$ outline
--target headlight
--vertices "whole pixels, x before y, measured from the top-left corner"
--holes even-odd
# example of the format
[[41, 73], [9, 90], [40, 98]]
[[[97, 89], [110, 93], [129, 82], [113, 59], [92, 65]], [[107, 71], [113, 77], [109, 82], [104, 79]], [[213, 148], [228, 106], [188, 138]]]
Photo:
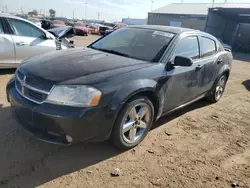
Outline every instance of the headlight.
[[71, 86], [55, 86], [52, 90], [47, 99], [46, 102], [61, 105], [75, 106], [82, 107], [86, 107], [97, 106], [99, 102], [101, 95], [101, 91], [89, 86], [85, 86], [73, 85]]

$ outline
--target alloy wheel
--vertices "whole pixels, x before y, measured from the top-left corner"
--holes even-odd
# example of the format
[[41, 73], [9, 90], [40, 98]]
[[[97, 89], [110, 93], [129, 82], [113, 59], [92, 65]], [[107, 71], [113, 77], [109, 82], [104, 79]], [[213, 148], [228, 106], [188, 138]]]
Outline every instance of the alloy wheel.
[[149, 125], [151, 118], [151, 113], [150, 108], [147, 104], [143, 103], [140, 103], [130, 109], [131, 110], [127, 112], [124, 118], [122, 129], [122, 134], [124, 141], [130, 144], [132, 144], [134, 143], [142, 137], [146, 131]]
[[219, 80], [215, 90], [215, 99], [218, 101], [222, 96], [225, 88], [226, 78], [223, 74]]

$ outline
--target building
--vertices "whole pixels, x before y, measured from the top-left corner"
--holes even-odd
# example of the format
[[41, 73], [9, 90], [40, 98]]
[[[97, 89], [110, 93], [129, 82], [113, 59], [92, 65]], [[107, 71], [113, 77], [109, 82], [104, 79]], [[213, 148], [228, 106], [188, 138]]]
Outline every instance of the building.
[[[250, 40], [245, 40], [250, 37], [246, 34], [249, 33], [249, 27], [245, 25], [250, 23], [250, 3], [244, 3], [237, 4], [229, 3], [217, 4], [207, 3], [172, 3], [148, 13], [148, 24], [153, 25], [163, 25], [189, 28], [201, 30], [210, 33], [216, 37], [220, 38], [225, 42], [233, 46], [246, 45], [250, 45], [250, 44]], [[249, 44], [242, 44], [245, 43], [249, 43]]]

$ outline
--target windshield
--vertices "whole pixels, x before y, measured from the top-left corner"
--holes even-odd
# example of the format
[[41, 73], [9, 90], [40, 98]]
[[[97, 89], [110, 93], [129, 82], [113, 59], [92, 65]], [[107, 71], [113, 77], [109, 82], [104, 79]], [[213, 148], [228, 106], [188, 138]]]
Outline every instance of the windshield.
[[131, 28], [122, 28], [115, 31], [103, 38], [91, 45], [92, 48], [112, 53], [129, 57], [141, 60], [155, 62], [159, 61], [164, 52], [168, 46], [170, 42], [175, 35], [171, 33], [167, 32], [153, 30], [149, 29]]

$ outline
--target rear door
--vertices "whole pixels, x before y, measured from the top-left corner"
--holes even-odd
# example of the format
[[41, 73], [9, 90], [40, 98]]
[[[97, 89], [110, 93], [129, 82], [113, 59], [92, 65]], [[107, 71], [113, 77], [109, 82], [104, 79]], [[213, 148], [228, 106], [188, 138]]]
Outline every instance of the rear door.
[[170, 61], [173, 62], [176, 56], [182, 56], [192, 58], [193, 62], [193, 65], [189, 67], [185, 67], [175, 66], [171, 71], [171, 69], [167, 71], [167, 74], [170, 78], [167, 85], [165, 96], [165, 106], [164, 113], [172, 109], [188, 102], [196, 98], [200, 94], [199, 89], [200, 91], [200, 85], [203, 78], [202, 72], [202, 68], [199, 68], [200, 56], [200, 49], [199, 45], [198, 36], [193, 35], [191, 36], [187, 36], [183, 38], [179, 41], [175, 47], [174, 52]]
[[219, 48], [219, 46], [215, 40], [207, 36], [200, 36], [199, 41], [200, 39], [201, 51], [201, 64], [204, 68], [202, 71], [203, 76], [204, 74], [204, 78], [201, 85], [201, 92], [206, 92], [210, 90], [215, 80], [219, 70], [223, 63], [223, 54], [224, 54]]
[[0, 68], [10, 68], [15, 67], [15, 52], [13, 40], [11, 36], [8, 31], [8, 29], [6, 23], [5, 23], [3, 18], [0, 17]]
[[25, 59], [29, 57], [35, 56], [44, 53], [56, 50], [56, 45], [54, 40], [52, 39], [46, 39], [46, 35], [41, 29], [30, 23], [25, 21], [13, 18], [7, 18], [7, 20], [12, 30], [12, 37], [13, 39], [16, 52], [16, 63], [19, 63]]

